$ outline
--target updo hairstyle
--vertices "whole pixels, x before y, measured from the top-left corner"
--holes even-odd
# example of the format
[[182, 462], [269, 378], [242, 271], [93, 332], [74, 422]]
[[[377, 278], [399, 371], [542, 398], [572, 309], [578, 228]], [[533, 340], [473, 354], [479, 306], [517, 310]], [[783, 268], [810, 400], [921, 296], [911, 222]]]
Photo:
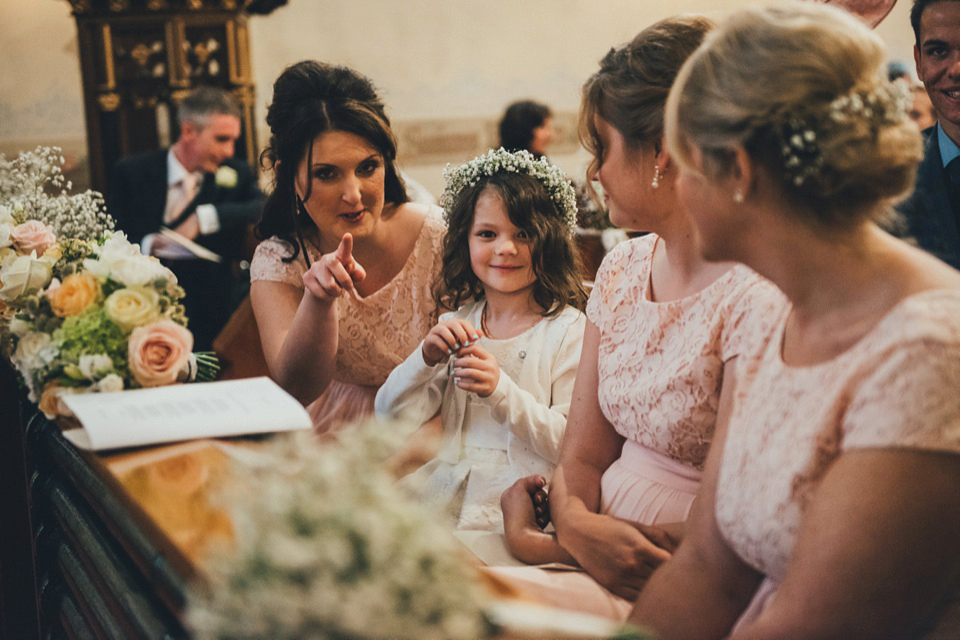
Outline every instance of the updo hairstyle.
[[[785, 197], [800, 211], [809, 212], [813, 222], [827, 229], [845, 229], [878, 212], [878, 202], [903, 196], [912, 187], [922, 150], [918, 131], [906, 116], [896, 88], [886, 77], [886, 52], [882, 40], [856, 18], [837, 8], [799, 3], [785, 7], [745, 9], [736, 13], [707, 39], [682, 68], [667, 103], [666, 126], [668, 146], [677, 160], [714, 181], [728, 174], [733, 165], [733, 148], [742, 144], [753, 160], [776, 180]], [[702, 151], [702, 166], [697, 167], [691, 156], [694, 148]]]
[[[299, 200], [294, 187], [297, 173], [303, 158], [311, 165], [314, 140], [321, 134], [337, 131], [354, 134], [364, 139], [382, 155], [385, 167], [385, 201], [395, 204], [408, 202], [409, 198], [395, 165], [397, 144], [382, 102], [371, 80], [350, 68], [306, 60], [287, 67], [274, 82], [272, 103], [268, 107], [266, 120], [271, 132], [269, 143], [260, 156], [261, 165], [274, 173], [273, 190], [266, 200], [262, 216], [256, 228], [258, 237], [262, 239], [277, 236], [291, 243], [294, 247], [293, 260], [301, 248], [300, 229], [316, 227]], [[305, 199], [309, 198], [310, 181]]]
[[711, 21], [701, 16], [682, 15], [660, 21], [643, 30], [628, 44], [610, 50], [600, 62], [600, 69], [587, 79], [583, 87], [579, 123], [579, 136], [582, 144], [593, 156], [586, 175], [591, 179], [596, 175], [605, 153], [597, 127], [596, 120], [598, 116], [613, 126], [624, 138], [629, 149], [637, 151], [642, 143], [658, 144], [663, 133], [665, 105], [669, 91], [682, 65], [697, 48], [714, 25]]

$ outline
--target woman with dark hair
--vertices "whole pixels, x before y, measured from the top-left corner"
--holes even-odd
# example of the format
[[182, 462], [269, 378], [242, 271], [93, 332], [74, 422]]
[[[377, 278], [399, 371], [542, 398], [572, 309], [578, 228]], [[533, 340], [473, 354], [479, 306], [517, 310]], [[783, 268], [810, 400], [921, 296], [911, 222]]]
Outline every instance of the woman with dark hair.
[[261, 161], [274, 171], [275, 184], [256, 231], [262, 239], [251, 266], [251, 298], [270, 375], [309, 408], [316, 429], [322, 433], [338, 423], [372, 413], [376, 390], [436, 323], [438, 313], [431, 286], [439, 268], [444, 226], [439, 216], [424, 205], [410, 203], [396, 166], [396, 140], [376, 89], [367, 78], [348, 68], [304, 60], [285, 69], [275, 82], [273, 100], [266, 117], [272, 135]]
[[538, 157], [544, 157], [549, 146], [552, 142], [554, 134], [552, 119], [552, 113], [548, 106], [531, 100], [525, 100], [513, 103], [507, 108], [499, 124], [500, 146], [509, 151], [526, 150]]

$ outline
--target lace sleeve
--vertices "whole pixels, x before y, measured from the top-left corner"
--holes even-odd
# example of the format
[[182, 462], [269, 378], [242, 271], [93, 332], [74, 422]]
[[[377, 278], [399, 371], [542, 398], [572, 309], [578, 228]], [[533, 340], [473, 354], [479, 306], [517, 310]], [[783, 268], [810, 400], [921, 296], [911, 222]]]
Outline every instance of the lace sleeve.
[[646, 270], [639, 263], [645, 262], [645, 258], [652, 250], [654, 238], [652, 235], [619, 243], [606, 254], [596, 274], [594, 287], [590, 294], [586, 308], [586, 316], [595, 325], [603, 330], [605, 318], [611, 311], [618, 297], [622, 295], [624, 288], [638, 285], [635, 276]]
[[778, 324], [782, 309], [787, 302], [786, 298], [775, 285], [743, 265], [735, 267], [737, 281], [728, 294], [724, 310], [723, 326], [720, 342], [721, 360], [725, 362], [743, 353], [745, 349], [752, 349], [758, 341], [765, 339]]
[[274, 237], [261, 242], [257, 247], [251, 264], [250, 271], [251, 282], [258, 281], [269, 281], [285, 283], [299, 288], [303, 287], [302, 276], [304, 269], [301, 255], [289, 263], [282, 260], [292, 255], [293, 249], [291, 244]]
[[960, 341], [945, 342], [935, 339], [923, 339], [893, 347], [893, 352], [871, 360], [863, 367], [864, 377], [854, 394], [845, 420], [843, 445], [846, 449], [890, 446], [960, 452], [960, 368]]

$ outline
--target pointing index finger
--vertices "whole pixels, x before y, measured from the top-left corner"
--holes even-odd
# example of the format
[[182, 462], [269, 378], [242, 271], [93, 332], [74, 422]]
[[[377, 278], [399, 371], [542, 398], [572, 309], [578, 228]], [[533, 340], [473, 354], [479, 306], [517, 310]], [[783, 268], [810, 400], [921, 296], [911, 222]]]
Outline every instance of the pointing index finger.
[[345, 233], [342, 238], [337, 250], [336, 255], [337, 260], [347, 267], [352, 261], [352, 249], [353, 241], [351, 233]]

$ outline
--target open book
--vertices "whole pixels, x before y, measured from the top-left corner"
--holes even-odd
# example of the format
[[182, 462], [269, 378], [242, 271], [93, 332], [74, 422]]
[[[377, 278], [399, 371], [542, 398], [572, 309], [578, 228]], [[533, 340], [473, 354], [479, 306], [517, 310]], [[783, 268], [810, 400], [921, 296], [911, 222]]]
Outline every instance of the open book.
[[106, 393], [66, 395], [60, 397], [83, 427], [65, 431], [64, 436], [78, 447], [88, 450], [99, 450], [155, 444], [192, 439], [310, 429], [313, 423], [303, 406], [266, 376], [217, 382], [182, 384], [146, 389]]
[[202, 246], [173, 230], [163, 226], [158, 233], [164, 237], [174, 242], [179, 247], [179, 251], [174, 251], [167, 255], [161, 255], [158, 257], [178, 258], [193, 257], [213, 262], [222, 262], [222, 256]]

